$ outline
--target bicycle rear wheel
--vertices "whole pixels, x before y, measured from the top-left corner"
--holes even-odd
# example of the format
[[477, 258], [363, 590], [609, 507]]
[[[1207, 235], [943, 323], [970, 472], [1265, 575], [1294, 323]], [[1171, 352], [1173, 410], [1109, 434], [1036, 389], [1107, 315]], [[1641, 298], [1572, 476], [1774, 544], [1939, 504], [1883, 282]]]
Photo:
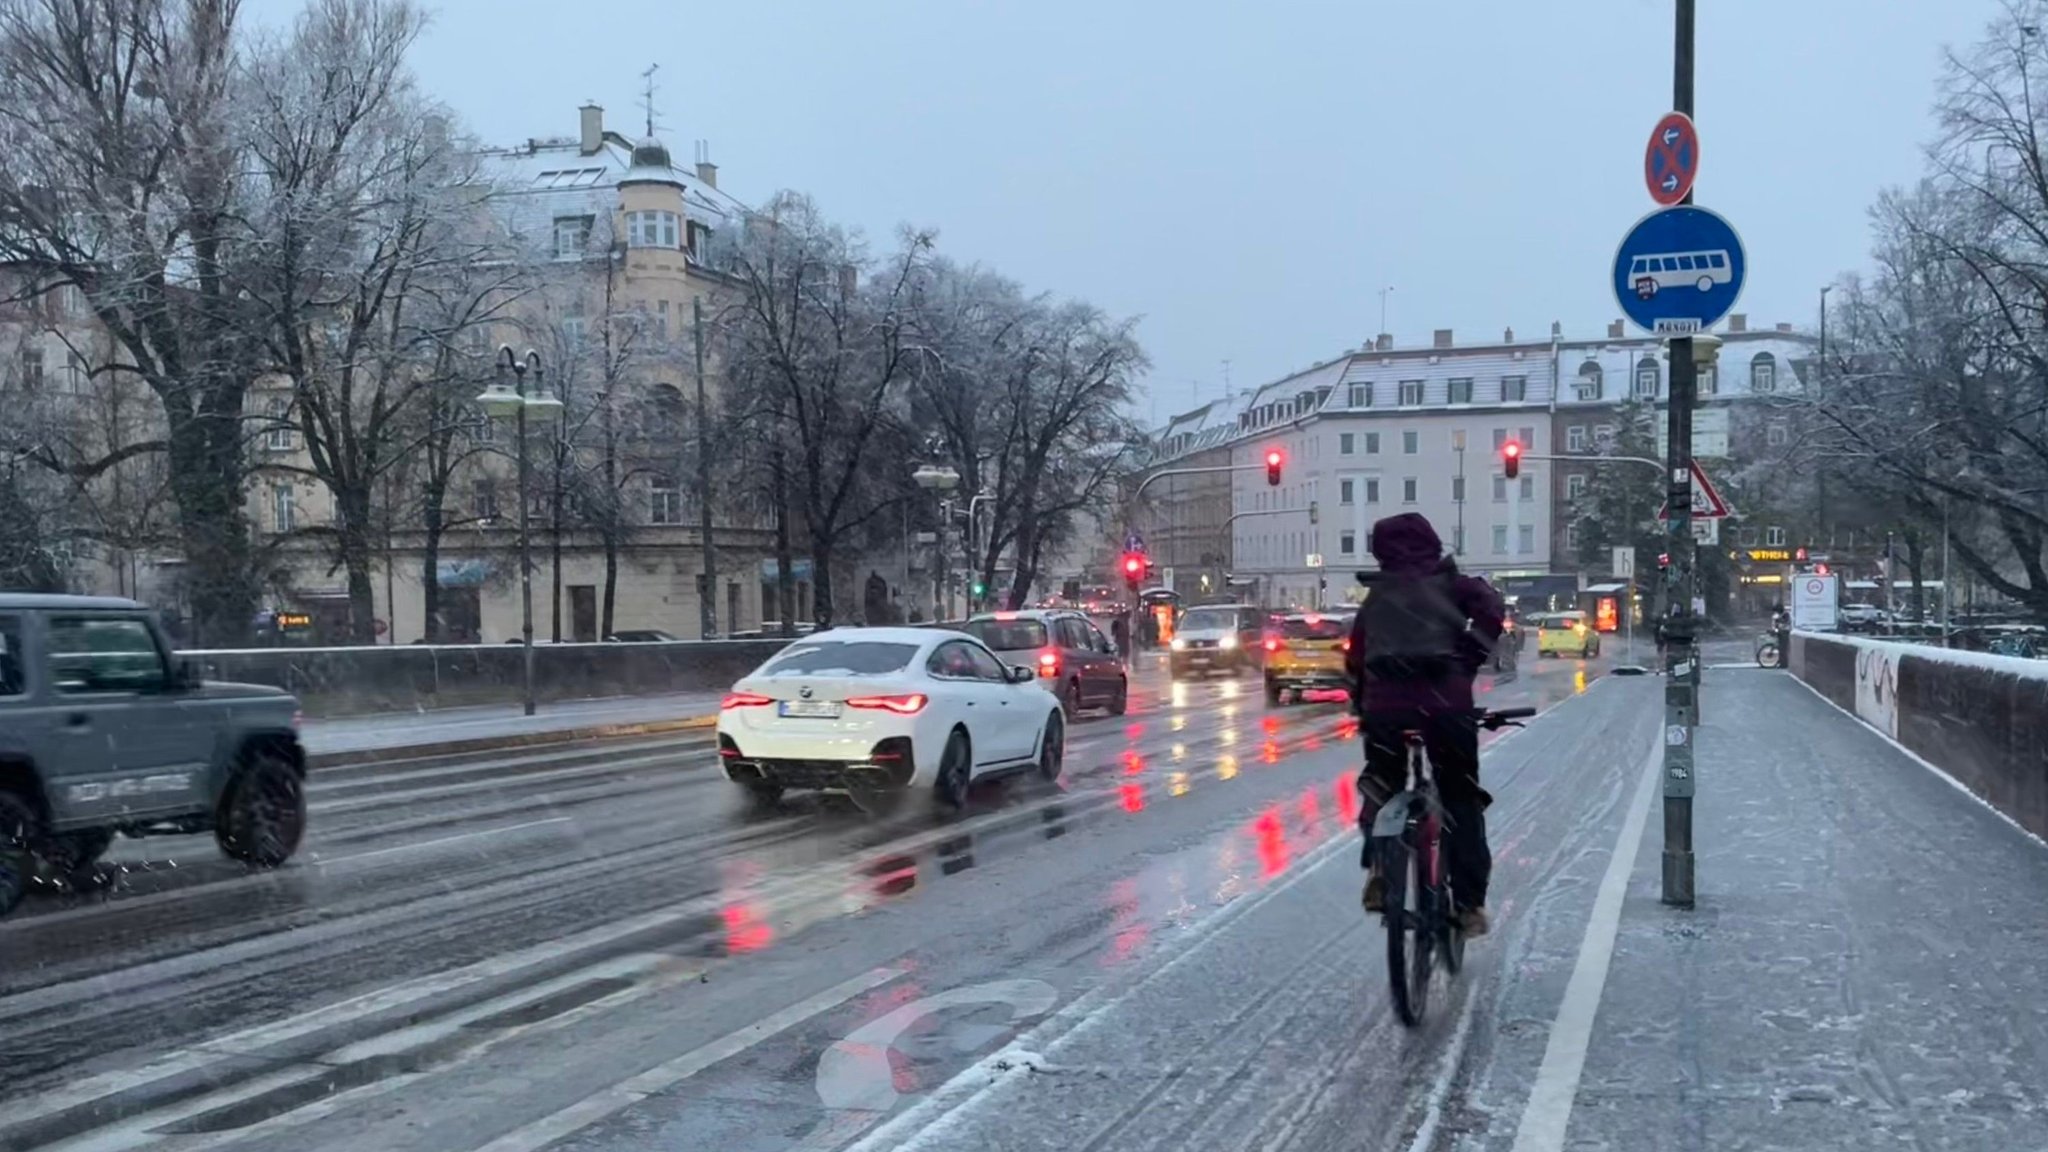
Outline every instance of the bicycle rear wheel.
[[1433, 945], [1430, 906], [1432, 895], [1420, 855], [1405, 838], [1381, 840], [1381, 862], [1386, 884], [1387, 957], [1390, 986], [1397, 1014], [1407, 1027], [1418, 1026], [1426, 1013]]

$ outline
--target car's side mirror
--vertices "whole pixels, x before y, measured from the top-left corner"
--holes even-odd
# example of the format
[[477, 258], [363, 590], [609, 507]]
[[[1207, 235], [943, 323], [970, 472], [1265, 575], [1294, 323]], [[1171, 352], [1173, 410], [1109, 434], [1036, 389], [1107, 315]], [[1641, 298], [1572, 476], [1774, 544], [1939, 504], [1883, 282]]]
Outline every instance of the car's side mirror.
[[1014, 684], [1028, 684], [1036, 678], [1036, 672], [1032, 667], [1015, 665], [1007, 665], [1007, 679]]

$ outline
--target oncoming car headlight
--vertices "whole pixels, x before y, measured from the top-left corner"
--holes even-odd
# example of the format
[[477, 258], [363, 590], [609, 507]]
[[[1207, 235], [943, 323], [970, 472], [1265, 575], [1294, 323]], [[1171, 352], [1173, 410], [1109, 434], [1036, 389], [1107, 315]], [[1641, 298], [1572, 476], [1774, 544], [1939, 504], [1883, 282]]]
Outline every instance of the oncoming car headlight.
[[1176, 651], [1185, 650], [1187, 646], [1186, 638], [1176, 637], [1171, 640], [1170, 645], [1171, 649]]
[[1233, 649], [1237, 647], [1239, 643], [1237, 635], [1232, 634], [1226, 634], [1218, 641], [1218, 647], [1222, 649]]

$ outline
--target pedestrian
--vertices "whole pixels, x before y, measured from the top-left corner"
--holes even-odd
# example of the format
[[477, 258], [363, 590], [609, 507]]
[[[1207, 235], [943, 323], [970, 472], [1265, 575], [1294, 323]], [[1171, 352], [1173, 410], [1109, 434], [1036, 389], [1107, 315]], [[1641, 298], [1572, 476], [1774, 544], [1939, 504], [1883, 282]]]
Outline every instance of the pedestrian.
[[1131, 658], [1130, 643], [1130, 629], [1127, 614], [1120, 614], [1112, 620], [1112, 638], [1117, 648], [1120, 661], [1127, 665]]

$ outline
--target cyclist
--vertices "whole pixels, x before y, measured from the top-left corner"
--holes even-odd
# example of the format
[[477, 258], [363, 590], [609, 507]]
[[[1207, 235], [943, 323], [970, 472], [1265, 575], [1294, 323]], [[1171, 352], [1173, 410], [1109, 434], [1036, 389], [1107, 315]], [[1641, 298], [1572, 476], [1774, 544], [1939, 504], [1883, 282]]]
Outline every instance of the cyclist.
[[1368, 837], [1364, 863], [1370, 871], [1362, 899], [1367, 912], [1383, 911], [1385, 885], [1370, 851], [1369, 829], [1380, 806], [1404, 786], [1407, 764], [1404, 732], [1421, 732], [1436, 784], [1448, 815], [1447, 862], [1462, 929], [1474, 937], [1488, 931], [1485, 903], [1491, 863], [1483, 812], [1492, 799], [1478, 780], [1478, 731], [1473, 692], [1474, 679], [1503, 631], [1504, 602], [1486, 581], [1460, 573], [1426, 516], [1405, 512], [1376, 522], [1369, 545], [1380, 573], [1359, 576], [1372, 589], [1353, 621], [1345, 667], [1364, 738], [1366, 763], [1359, 779], [1361, 829]]

